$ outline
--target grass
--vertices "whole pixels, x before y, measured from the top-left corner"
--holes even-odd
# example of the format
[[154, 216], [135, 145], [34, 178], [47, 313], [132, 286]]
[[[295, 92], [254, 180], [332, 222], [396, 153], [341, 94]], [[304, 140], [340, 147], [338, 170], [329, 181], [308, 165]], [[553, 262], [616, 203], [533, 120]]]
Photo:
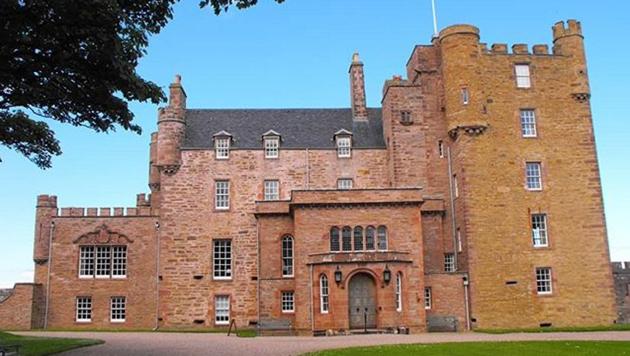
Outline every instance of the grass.
[[368, 347], [359, 347], [328, 350], [307, 354], [313, 356], [326, 356], [333, 355], [337, 356], [356, 355], [366, 356], [373, 355], [386, 355], [390, 356], [403, 355], [432, 356], [552, 356], [617, 356], [630, 355], [630, 342], [612, 341], [534, 341], [530, 342], [477, 342], [429, 344], [387, 345]]
[[69, 350], [103, 343], [101, 340], [87, 339], [53, 338], [23, 336], [15, 335], [3, 332], [0, 331], [0, 344], [5, 345], [21, 345], [20, 351], [20, 355], [47, 355]]
[[[27, 330], [30, 331], [63, 332], [135, 332], [178, 333], [220, 333], [227, 334], [227, 329], [223, 328], [161, 328], [157, 330], [149, 328], [109, 328], [105, 329], [91, 328], [51, 328], [44, 330]], [[240, 337], [255, 337], [257, 334], [255, 329], [238, 329], [235, 334]]]
[[581, 327], [546, 327], [542, 328], [500, 329], [473, 329], [476, 332], [491, 334], [522, 333], [534, 333], [557, 332], [582, 332], [605, 331], [630, 331], [630, 324], [611, 324], [613, 325]]

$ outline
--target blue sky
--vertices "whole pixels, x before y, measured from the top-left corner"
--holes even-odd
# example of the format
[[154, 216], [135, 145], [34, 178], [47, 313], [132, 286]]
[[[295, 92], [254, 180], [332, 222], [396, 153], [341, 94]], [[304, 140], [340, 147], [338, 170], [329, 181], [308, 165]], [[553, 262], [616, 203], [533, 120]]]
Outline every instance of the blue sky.
[[[259, 6], [243, 11], [232, 10], [218, 17], [197, 7], [198, 1], [185, 1], [176, 6], [174, 18], [161, 33], [151, 39], [147, 54], [140, 63], [139, 73], [166, 89], [176, 73], [182, 74], [190, 108], [275, 108], [298, 107], [349, 107], [347, 70], [353, 51], [359, 51], [365, 64], [367, 97], [369, 106], [380, 106], [382, 82], [394, 74], [402, 74], [414, 44], [428, 44], [432, 35], [431, 0], [288, 0], [280, 6], [269, 0], [260, 0]], [[495, 0], [437, 0], [439, 28], [458, 23], [469, 23], [480, 27], [482, 42], [529, 43], [551, 43], [551, 27], [556, 21], [574, 18], [581, 21], [584, 29], [592, 93], [592, 104], [612, 259], [630, 260], [630, 234], [623, 224], [630, 220], [628, 180], [630, 173], [630, 147], [627, 136], [627, 85], [630, 81], [629, 44], [630, 23], [627, 19], [630, 3], [623, 1], [530, 0], [526, 2]], [[95, 134], [86, 129], [51, 124], [62, 144], [63, 155], [54, 159], [53, 168], [43, 171], [17, 154], [0, 147], [0, 270], [0, 287], [11, 287], [15, 281], [32, 281], [32, 251], [36, 194], [57, 194], [60, 206], [97, 207], [134, 206], [136, 193], [147, 192], [149, 134], [156, 129], [157, 106], [132, 102], [131, 108], [144, 131], [141, 136], [120, 130], [110, 134]]]

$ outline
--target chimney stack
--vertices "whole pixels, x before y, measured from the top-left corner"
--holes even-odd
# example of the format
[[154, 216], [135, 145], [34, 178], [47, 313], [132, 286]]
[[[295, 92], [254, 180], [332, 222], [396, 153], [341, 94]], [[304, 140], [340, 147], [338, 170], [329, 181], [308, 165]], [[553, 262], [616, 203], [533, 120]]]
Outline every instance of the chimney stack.
[[351, 91], [351, 103], [353, 118], [354, 120], [365, 121], [368, 119], [365, 88], [363, 67], [363, 63], [360, 61], [359, 54], [355, 52], [353, 55], [349, 71]]

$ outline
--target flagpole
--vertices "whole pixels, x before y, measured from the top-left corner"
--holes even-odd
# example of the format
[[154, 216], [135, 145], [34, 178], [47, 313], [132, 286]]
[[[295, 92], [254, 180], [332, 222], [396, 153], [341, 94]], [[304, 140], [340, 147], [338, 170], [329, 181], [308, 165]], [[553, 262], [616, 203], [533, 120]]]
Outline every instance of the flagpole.
[[436, 11], [435, 0], [432, 0], [432, 6], [433, 22], [434, 32], [433, 37], [438, 37], [438, 31], [437, 20]]

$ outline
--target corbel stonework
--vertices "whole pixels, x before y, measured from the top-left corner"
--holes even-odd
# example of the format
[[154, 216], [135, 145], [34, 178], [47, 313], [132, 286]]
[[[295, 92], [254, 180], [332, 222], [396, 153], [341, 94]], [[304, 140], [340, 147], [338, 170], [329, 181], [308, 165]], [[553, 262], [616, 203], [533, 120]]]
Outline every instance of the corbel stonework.
[[458, 136], [460, 131], [461, 131], [470, 136], [478, 136], [482, 134], [487, 130], [488, 126], [487, 124], [471, 124], [467, 125], [457, 126], [451, 129], [448, 133], [451, 139], [455, 140]]
[[148, 185], [151, 191], [160, 191], [160, 183], [149, 183], [149, 185]]
[[80, 236], [72, 242], [77, 245], [78, 243], [85, 244], [102, 245], [113, 244], [117, 245], [124, 244], [133, 243], [133, 241], [125, 235], [111, 230], [104, 224], [95, 230], [84, 234]]
[[589, 101], [591, 96], [591, 94], [589, 93], [573, 93], [572, 95], [571, 93], [572, 98], [579, 103], [584, 103]]
[[179, 170], [180, 166], [178, 165], [164, 165], [158, 167], [160, 171], [170, 176], [170, 175], [174, 175]]

